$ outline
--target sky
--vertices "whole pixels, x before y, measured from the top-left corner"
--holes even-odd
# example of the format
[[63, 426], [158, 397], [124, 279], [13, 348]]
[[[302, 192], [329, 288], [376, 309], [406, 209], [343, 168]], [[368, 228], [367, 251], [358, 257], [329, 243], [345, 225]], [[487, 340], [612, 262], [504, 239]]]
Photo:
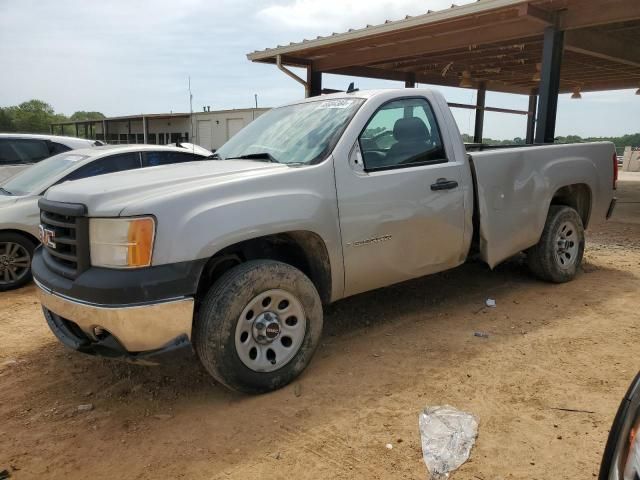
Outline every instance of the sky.
[[[272, 66], [248, 62], [246, 53], [363, 26], [450, 7], [451, 2], [440, 0], [121, 0], [96, 1], [76, 0], [0, 0], [0, 106], [14, 105], [35, 97], [48, 102], [59, 112], [69, 115], [78, 110], [100, 111], [109, 116], [189, 110], [188, 79], [190, 75], [194, 111], [208, 105], [212, 110], [252, 107], [256, 93], [260, 107], [275, 106], [303, 98], [303, 87]], [[606, 136], [640, 132], [640, 97], [632, 90], [583, 94], [583, 100], [570, 100], [568, 95], [560, 96], [557, 135]], [[485, 119], [485, 136], [500, 139], [524, 136], [526, 119], [520, 116], [488, 113]], [[398, 82], [324, 75], [323, 87], [344, 89], [352, 79], [360, 89], [402, 87]], [[527, 97], [488, 92], [486, 105], [527, 110]], [[475, 103], [475, 91], [455, 88], [440, 88], [451, 102]], [[473, 129], [473, 111], [453, 110], [461, 131], [470, 134]], [[458, 6], [473, 0], [456, 0]]]

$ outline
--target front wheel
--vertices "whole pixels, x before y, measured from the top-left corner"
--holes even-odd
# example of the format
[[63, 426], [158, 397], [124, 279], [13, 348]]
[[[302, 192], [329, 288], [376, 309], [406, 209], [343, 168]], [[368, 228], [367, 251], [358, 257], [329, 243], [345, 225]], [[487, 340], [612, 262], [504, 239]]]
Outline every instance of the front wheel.
[[32, 277], [31, 272], [31, 262], [36, 245], [27, 237], [18, 233], [8, 232], [0, 232], [0, 292], [21, 287], [30, 281]]
[[528, 264], [533, 273], [539, 278], [546, 281], [557, 283], [567, 282], [574, 278], [582, 261], [585, 244], [584, 230], [581, 218], [572, 207], [558, 205], [551, 205], [540, 241], [528, 250]]
[[225, 273], [210, 289], [203, 302], [195, 321], [193, 331], [194, 347], [203, 365], [213, 377], [231, 389], [248, 393], [263, 393], [283, 387], [297, 377], [309, 363], [318, 345], [322, 329], [323, 319], [322, 305], [317, 291], [310, 279], [299, 270], [287, 264], [269, 260], [258, 260], [242, 264]]

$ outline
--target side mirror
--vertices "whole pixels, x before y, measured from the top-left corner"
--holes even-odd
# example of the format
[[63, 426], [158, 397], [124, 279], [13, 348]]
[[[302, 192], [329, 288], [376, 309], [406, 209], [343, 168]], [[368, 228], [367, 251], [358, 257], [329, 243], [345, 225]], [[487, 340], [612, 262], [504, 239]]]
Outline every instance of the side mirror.
[[640, 480], [640, 373], [638, 373], [626, 394], [620, 405], [611, 428], [605, 449], [599, 475], [599, 480]]

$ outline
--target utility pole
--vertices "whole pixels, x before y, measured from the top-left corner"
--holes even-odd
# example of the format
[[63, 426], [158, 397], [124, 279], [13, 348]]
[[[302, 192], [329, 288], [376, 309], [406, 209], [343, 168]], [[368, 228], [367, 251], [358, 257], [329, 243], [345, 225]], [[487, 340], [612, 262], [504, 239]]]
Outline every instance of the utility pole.
[[188, 78], [189, 104], [190, 106], [190, 126], [191, 130], [190, 134], [191, 136], [190, 141], [192, 144], [192, 150], [194, 154], [195, 152], [194, 128], [193, 123], [193, 112], [192, 103], [193, 97], [191, 89], [190, 79], [190, 75]]
[[258, 108], [258, 95], [256, 92], [254, 95], [255, 105], [255, 107], [252, 113], [252, 120], [255, 120], [256, 109]]

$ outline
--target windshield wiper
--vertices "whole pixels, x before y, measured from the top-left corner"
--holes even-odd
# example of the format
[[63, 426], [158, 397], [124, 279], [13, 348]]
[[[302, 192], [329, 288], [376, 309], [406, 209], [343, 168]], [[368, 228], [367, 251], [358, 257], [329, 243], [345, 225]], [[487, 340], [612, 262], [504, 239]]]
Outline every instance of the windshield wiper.
[[0, 192], [5, 193], [3, 194], [12, 196], [13, 194], [13, 193], [1, 187], [0, 188]]
[[234, 157], [226, 157], [225, 160], [236, 159], [261, 160], [267, 161], [273, 163], [281, 163], [277, 159], [267, 152], [262, 152], [260, 153], [247, 154], [243, 155]]

